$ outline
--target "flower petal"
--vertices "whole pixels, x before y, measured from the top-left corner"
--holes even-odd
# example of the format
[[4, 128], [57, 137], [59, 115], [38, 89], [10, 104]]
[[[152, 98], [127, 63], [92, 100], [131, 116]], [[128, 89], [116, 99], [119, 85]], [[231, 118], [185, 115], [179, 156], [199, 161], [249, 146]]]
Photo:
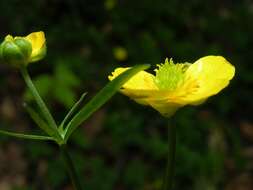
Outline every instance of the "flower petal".
[[186, 81], [184, 85], [186, 87], [191, 85], [195, 86], [195, 90], [184, 97], [185, 102], [193, 105], [197, 105], [201, 103], [210, 96], [215, 95], [228, 85], [230, 80], [234, 77], [235, 71], [234, 66], [229, 63], [224, 57], [220, 56], [207, 56], [202, 58], [201, 58], [191, 65], [186, 72]]
[[40, 54], [41, 51], [45, 49], [44, 47], [46, 43], [45, 35], [44, 32], [40, 31], [41, 32], [34, 32], [25, 37], [25, 39], [29, 41], [32, 45], [32, 53], [31, 57], [35, 57], [39, 54]]
[[159, 101], [149, 100], [149, 105], [159, 112], [161, 114], [166, 117], [169, 117], [173, 115], [179, 108], [183, 106], [183, 105], [171, 102]]
[[[149, 73], [144, 71], [141, 71], [135, 75], [129, 80], [123, 86], [124, 89], [128, 89], [145, 90], [152, 90], [157, 89], [157, 88], [154, 82], [154, 75], [153, 75]], [[115, 78], [120, 74], [130, 68], [117, 68], [113, 73], [112, 71], [112, 75], [108, 77], [110, 79], [108, 80], [113, 80]]]
[[[128, 96], [132, 99], [141, 104], [147, 105], [146, 98], [152, 95], [153, 91], [159, 90], [158, 89], [154, 82], [154, 75], [144, 71], [141, 71], [138, 73], [129, 80], [123, 86], [121, 90], [122, 93]], [[107, 77], [110, 79], [108, 80], [113, 80], [115, 78], [123, 72], [130, 68], [119, 68], [115, 69], [111, 76]]]

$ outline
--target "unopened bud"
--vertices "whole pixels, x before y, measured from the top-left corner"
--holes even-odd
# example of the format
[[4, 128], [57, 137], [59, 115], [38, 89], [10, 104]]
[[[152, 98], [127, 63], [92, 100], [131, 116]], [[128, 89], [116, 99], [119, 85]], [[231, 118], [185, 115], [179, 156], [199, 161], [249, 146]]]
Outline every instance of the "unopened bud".
[[29, 63], [38, 61], [42, 59], [46, 54], [46, 42], [44, 32], [34, 32], [25, 37], [12, 37], [11, 35], [7, 35], [2, 43], [1, 42], [0, 49], [0, 58], [1, 62], [11, 65], [16, 67], [27, 66]]
[[22, 65], [26, 65], [27, 64], [30, 57], [32, 51], [32, 47], [30, 42], [20, 37], [14, 38], [12, 36], [8, 35], [9, 36], [6, 36], [4, 41], [0, 46], [0, 57], [3, 62], [8, 64], [14, 66], [18, 67]]

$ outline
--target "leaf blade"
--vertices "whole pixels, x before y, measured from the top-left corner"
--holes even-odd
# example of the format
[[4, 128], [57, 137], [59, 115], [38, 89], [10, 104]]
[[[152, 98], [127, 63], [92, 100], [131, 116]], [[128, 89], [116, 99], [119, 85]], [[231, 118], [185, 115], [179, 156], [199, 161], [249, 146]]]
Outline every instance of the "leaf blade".
[[37, 112], [27, 105], [25, 103], [24, 106], [27, 111], [32, 119], [37, 125], [41, 129], [50, 136], [55, 137], [53, 138], [58, 138], [59, 140], [60, 136], [59, 133], [54, 130], [50, 127], [49, 126], [40, 116]]
[[111, 81], [103, 88], [85, 105], [72, 119], [68, 124], [65, 130], [64, 142], [65, 141], [66, 142], [75, 129], [93, 113], [97, 110], [113, 96], [122, 86], [125, 82], [126, 82], [133, 76], [140, 71], [147, 69], [151, 65], [145, 64], [143, 65], [137, 65], [127, 70], [120, 75], [118, 77]]
[[82, 103], [84, 98], [87, 94], [87, 92], [86, 92], [84, 93], [83, 93], [79, 99], [72, 107], [63, 120], [60, 125], [61, 128], [62, 126], [62, 130], [65, 124], [70, 118], [78, 108], [81, 104]]
[[44, 140], [55, 141], [54, 138], [53, 138], [49, 136], [45, 136], [35, 135], [25, 134], [13, 132], [2, 130], [0, 130], [0, 134], [1, 134], [14, 137], [19, 138], [25, 139], [36, 140]]

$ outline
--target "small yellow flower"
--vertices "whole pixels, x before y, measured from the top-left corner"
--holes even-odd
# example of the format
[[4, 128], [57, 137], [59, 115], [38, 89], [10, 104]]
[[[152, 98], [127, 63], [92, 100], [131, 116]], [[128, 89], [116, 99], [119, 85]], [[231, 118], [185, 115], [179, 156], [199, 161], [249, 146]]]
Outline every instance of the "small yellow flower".
[[116, 60], [121, 61], [125, 61], [127, 59], [128, 55], [127, 50], [123, 47], [116, 47], [113, 49], [113, 53]]
[[[126, 83], [122, 86], [121, 92], [141, 104], [151, 106], [165, 116], [168, 117], [174, 114], [176, 110], [186, 105], [198, 105], [204, 102], [209, 97], [218, 93], [229, 84], [229, 82], [233, 77], [235, 73], [235, 69], [233, 65], [228, 62], [223, 56], [207, 56], [201, 58], [192, 64], [186, 63], [174, 64], [172, 60], [166, 59], [164, 64], [158, 65], [158, 69], [155, 69], [156, 75], [154, 75], [144, 71], [139, 72]], [[128, 68], [117, 68], [108, 79], [112, 80]]]
[[25, 66], [29, 63], [38, 61], [43, 58], [46, 54], [46, 42], [44, 32], [40, 31], [41, 32], [36, 32], [32, 33], [25, 37], [14, 37], [10, 35], [7, 35], [2, 43], [1, 42], [0, 49], [0, 57], [3, 62], [10, 65], [17, 66], [15, 67]]

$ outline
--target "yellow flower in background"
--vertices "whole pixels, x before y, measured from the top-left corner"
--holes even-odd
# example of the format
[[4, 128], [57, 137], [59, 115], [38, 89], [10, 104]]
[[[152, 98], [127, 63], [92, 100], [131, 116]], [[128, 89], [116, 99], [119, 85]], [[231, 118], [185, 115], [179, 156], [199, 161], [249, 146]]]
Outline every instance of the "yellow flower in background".
[[105, 0], [104, 5], [106, 9], [107, 10], [111, 10], [116, 6], [117, 2], [117, 0]]
[[44, 32], [40, 31], [41, 32], [36, 32], [32, 33], [27, 36], [23, 37], [14, 37], [10, 35], [7, 35], [2, 43], [1, 42], [0, 49], [0, 57], [3, 63], [18, 67], [26, 65], [29, 63], [38, 61], [43, 58], [46, 54], [46, 41], [45, 37]]
[[116, 47], [113, 49], [113, 53], [116, 60], [121, 61], [125, 61], [127, 59], [128, 55], [127, 50], [123, 47], [122, 47], [118, 46], [120, 47]]
[[[209, 97], [218, 93], [229, 84], [229, 82], [233, 77], [235, 73], [235, 69], [233, 65], [228, 62], [223, 56], [207, 56], [201, 58], [192, 64], [186, 63], [174, 64], [172, 60], [166, 59], [164, 64], [159, 64], [157, 69], [155, 71], [155, 75], [149, 73], [144, 71], [139, 72], [126, 83], [122, 86], [121, 92], [137, 102], [144, 105], [148, 105], [160, 112], [164, 116], [168, 117], [174, 114], [176, 110], [186, 105], [198, 105], [204, 102]], [[117, 68], [108, 79], [112, 80], [128, 68]]]

